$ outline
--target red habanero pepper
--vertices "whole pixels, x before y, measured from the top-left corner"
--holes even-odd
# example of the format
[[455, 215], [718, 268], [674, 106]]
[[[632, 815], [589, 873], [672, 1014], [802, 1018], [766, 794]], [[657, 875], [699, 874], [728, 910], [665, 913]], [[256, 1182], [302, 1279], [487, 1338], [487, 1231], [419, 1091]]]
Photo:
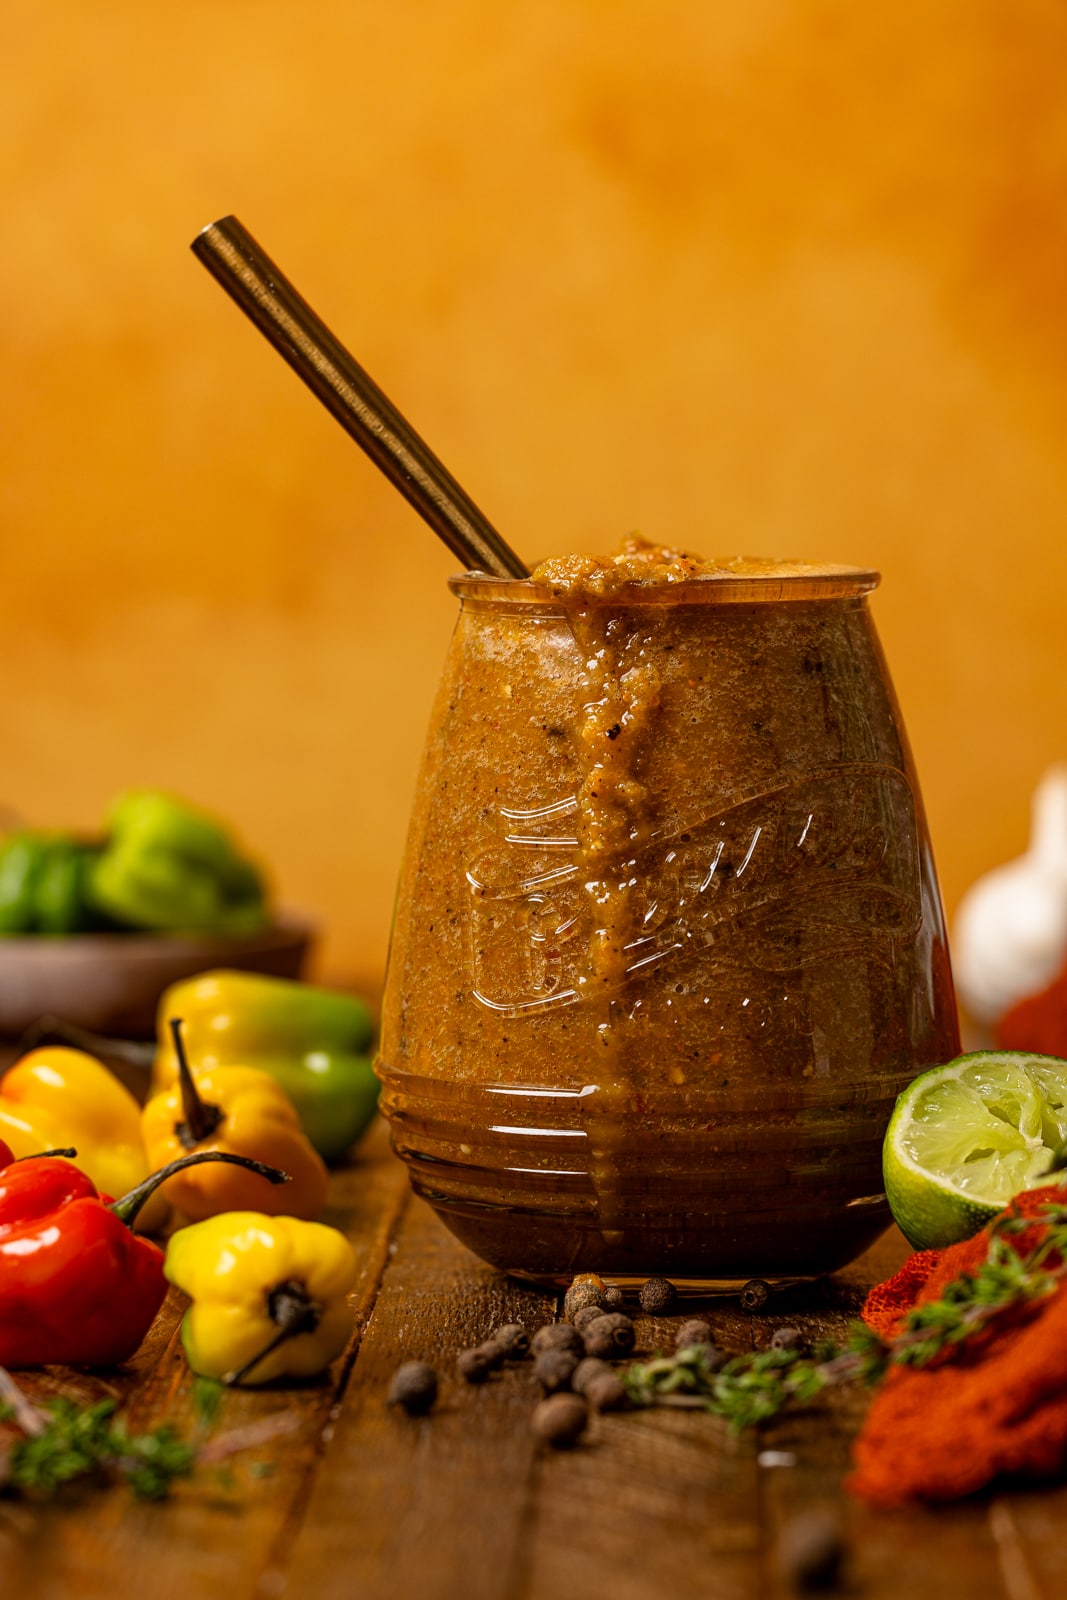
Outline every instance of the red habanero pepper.
[[111, 1367], [131, 1357], [142, 1341], [165, 1298], [164, 1252], [151, 1241], [132, 1232], [133, 1219], [149, 1196], [180, 1165], [219, 1158], [253, 1167], [272, 1183], [288, 1181], [281, 1171], [231, 1155], [202, 1151], [154, 1174], [118, 1202], [99, 1194], [89, 1177], [67, 1161], [45, 1156], [14, 1160], [8, 1147], [0, 1141], [0, 1367], [17, 1368], [59, 1363], [81, 1366]]

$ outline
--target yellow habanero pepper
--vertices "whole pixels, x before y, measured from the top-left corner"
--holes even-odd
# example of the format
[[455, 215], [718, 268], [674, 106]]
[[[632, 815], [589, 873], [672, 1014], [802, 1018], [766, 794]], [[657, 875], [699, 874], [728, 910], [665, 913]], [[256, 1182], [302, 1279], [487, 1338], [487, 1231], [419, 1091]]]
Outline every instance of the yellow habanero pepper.
[[233, 1383], [266, 1383], [283, 1376], [310, 1377], [322, 1371], [343, 1350], [354, 1320], [345, 1298], [353, 1284], [357, 1266], [351, 1247], [343, 1235], [329, 1226], [251, 1212], [223, 1214], [180, 1230], [169, 1242], [164, 1268], [166, 1277], [188, 1295], [193, 1302], [183, 1318], [182, 1339], [189, 1365], [196, 1374]]
[[[0, 1080], [0, 1137], [18, 1158], [52, 1149], [73, 1147], [77, 1153], [74, 1164], [87, 1173], [99, 1191], [113, 1197], [125, 1195], [147, 1177], [150, 1169], [141, 1138], [141, 1110], [135, 1098], [101, 1061], [82, 1051], [64, 1047], [44, 1047], [32, 1051], [15, 1063]], [[164, 1198], [153, 1196], [138, 1216], [138, 1230], [151, 1231], [164, 1223], [168, 1208]]]
[[231, 1164], [194, 1165], [166, 1181], [161, 1190], [174, 1207], [195, 1223], [223, 1212], [248, 1210], [252, 1207], [271, 1215], [285, 1214], [308, 1220], [318, 1215], [325, 1202], [329, 1180], [325, 1166], [302, 1132], [297, 1112], [285, 1092], [270, 1075], [252, 1068], [220, 1067], [194, 1081], [181, 1039], [180, 1018], [171, 1022], [179, 1061], [179, 1087], [152, 1097], [142, 1112], [142, 1135], [150, 1166], [154, 1171], [183, 1154], [213, 1150], [242, 1156], [282, 1169], [291, 1181], [274, 1190], [261, 1177]]

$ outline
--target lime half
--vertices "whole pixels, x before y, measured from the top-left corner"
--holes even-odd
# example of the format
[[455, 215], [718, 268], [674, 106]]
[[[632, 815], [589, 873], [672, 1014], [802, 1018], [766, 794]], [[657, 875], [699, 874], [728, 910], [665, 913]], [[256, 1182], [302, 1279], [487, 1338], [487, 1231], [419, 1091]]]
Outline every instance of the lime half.
[[1010, 1051], [984, 1051], [968, 1054], [923, 1073], [898, 1097], [882, 1149], [885, 1190], [895, 1220], [914, 1248], [941, 1248], [975, 1234], [1018, 1193], [1048, 1181], [1052, 1156], [1067, 1142], [1067, 1059]]

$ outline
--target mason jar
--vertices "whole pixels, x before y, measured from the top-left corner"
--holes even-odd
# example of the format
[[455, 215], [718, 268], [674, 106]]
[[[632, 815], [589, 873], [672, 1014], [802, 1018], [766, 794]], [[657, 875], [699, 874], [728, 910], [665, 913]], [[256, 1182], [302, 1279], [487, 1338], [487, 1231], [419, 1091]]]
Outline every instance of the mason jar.
[[399, 885], [377, 1062], [393, 1141], [415, 1187], [459, 1239], [495, 1267], [548, 1282], [595, 1270], [623, 1282], [660, 1274], [693, 1287], [799, 1280], [834, 1270], [864, 1250], [890, 1221], [881, 1182], [881, 1143], [895, 1096], [920, 1070], [958, 1054], [957, 1019], [938, 887], [912, 760], [866, 600], [878, 574], [850, 567], [631, 585], [576, 603], [543, 584], [465, 575], [449, 585], [462, 603], [431, 722]]

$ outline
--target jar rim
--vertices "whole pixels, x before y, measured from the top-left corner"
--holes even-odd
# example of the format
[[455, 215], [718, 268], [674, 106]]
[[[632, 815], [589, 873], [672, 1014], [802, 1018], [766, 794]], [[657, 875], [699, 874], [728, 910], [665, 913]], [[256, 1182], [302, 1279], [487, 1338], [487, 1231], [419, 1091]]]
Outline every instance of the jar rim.
[[521, 606], [527, 605], [586, 608], [596, 606], [631, 608], [635, 606], [790, 602], [861, 598], [877, 588], [882, 575], [876, 570], [846, 565], [824, 564], [796, 572], [737, 576], [703, 575], [671, 583], [628, 583], [603, 594], [582, 592], [571, 599], [563, 588], [526, 579], [503, 579], [476, 570], [454, 575], [448, 581], [449, 589], [460, 598]]

